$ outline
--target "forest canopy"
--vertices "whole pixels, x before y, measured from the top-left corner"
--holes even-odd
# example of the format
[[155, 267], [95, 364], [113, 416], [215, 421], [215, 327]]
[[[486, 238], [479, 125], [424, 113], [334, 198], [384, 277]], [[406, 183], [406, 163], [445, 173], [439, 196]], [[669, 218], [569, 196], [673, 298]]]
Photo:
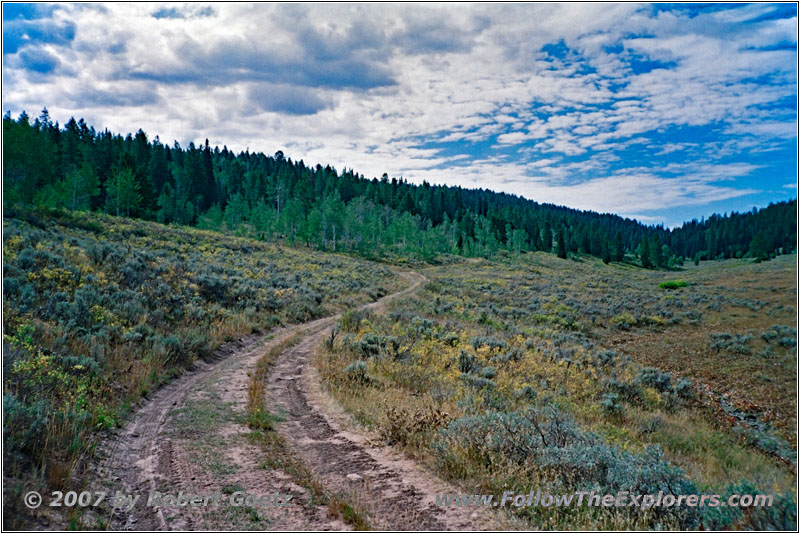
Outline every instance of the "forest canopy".
[[8, 113], [3, 120], [3, 149], [4, 209], [58, 209], [103, 211], [110, 214], [231, 232], [263, 239], [378, 257], [391, 253], [429, 260], [441, 254], [492, 257], [502, 250], [516, 254], [529, 251], [548, 251], [563, 258], [580, 253], [601, 257], [605, 262], [622, 261], [631, 253], [646, 268], [671, 267], [690, 260], [750, 257], [765, 259], [796, 250], [796, 200], [771, 204], [765, 208], [693, 220], [673, 229], [647, 225], [616, 215], [577, 210], [487, 190], [411, 183], [401, 178], [366, 178], [355, 171], [294, 161], [279, 151], [272, 156], [247, 151], [236, 154], [225, 147], [209, 147], [209, 143], [169, 146], [141, 131], [125, 136], [95, 129], [83, 120], [71, 119], [62, 127], [52, 121], [46, 109], [33, 121], [24, 111], [15, 121]]

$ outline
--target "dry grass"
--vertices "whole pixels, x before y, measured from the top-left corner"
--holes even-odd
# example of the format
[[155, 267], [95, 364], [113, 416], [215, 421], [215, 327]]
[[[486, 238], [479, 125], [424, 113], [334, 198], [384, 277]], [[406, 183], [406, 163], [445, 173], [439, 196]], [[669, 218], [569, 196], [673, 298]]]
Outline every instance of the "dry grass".
[[[658, 284], [677, 275], [588, 260], [567, 263], [539, 253], [504, 262], [477, 260], [423, 270], [431, 284], [417, 296], [388, 306], [387, 317], [369, 316], [343, 326], [341, 335], [318, 351], [315, 363], [331, 395], [365, 428], [415, 458], [436, 467], [437, 428], [415, 423], [434, 410], [448, 413], [448, 420], [493, 410], [512, 411], [530, 405], [555, 405], [619, 450], [635, 452], [659, 444], [671, 463], [682, 468], [703, 491], [719, 491], [746, 478], [765, 491], [794, 494], [794, 468], [740, 437], [738, 419], [720, 409], [720, 394], [725, 393], [729, 408], [751, 416], [790, 439], [796, 420], [796, 349], [789, 344], [771, 343], [773, 358], [757, 355], [768, 344], [760, 335], [774, 325], [795, 326], [795, 255], [756, 265], [736, 259], [691, 266], [679, 275], [688, 285], [667, 291]], [[524, 482], [512, 470], [488, 471], [477, 466], [463, 470], [472, 460], [466, 457], [457, 471], [441, 473], [468, 488], [500, 489]], [[648, 519], [602, 516], [536, 517], [536, 526], [548, 528], [646, 528]], [[694, 381], [694, 400], [637, 383], [645, 365], [671, 372], [672, 387], [684, 376]], [[711, 351], [709, 334], [723, 332], [749, 337], [750, 355]], [[604, 411], [599, 401], [607, 394], [610, 380], [640, 388], [634, 400], [621, 400], [616, 412]], [[471, 354], [478, 371], [460, 372], [459, 353]], [[597, 364], [598, 354], [610, 348], [616, 349], [616, 364]], [[359, 360], [366, 366], [363, 377], [345, 371]], [[519, 396], [530, 389], [534, 397]], [[398, 412], [405, 423], [397, 425]], [[485, 382], [492, 388], [479, 390]]]
[[[92, 453], [102, 431], [121, 425], [138, 401], [177, 376], [199, 358], [208, 358], [224, 343], [283, 324], [300, 323], [361, 304], [404, 285], [387, 267], [350, 257], [282, 247], [221, 234], [95, 214], [77, 213], [51, 219], [42, 215], [46, 231], [15, 219], [4, 219], [4, 294], [3, 311], [4, 351], [4, 477], [21, 491], [34, 471], [43, 489], [63, 489], [79, 477], [82, 460]], [[27, 513], [5, 498], [7, 517]]]
[[[716, 297], [729, 296], [746, 303], [759, 301], [770, 303], [762, 309], [755, 311], [744, 306], [727, 303], [718, 310], [704, 309], [704, 320], [698, 325], [683, 325], [678, 329], [630, 332], [602, 331], [601, 338], [605, 344], [630, 354], [641, 363], [691, 377], [718, 393], [728, 395], [731, 402], [744, 411], [760, 413], [764, 421], [779, 429], [787, 440], [794, 441], [796, 437], [797, 414], [795, 401], [797, 396], [796, 351], [779, 349], [770, 357], [756, 356], [768, 346], [759, 336], [774, 324], [796, 326], [797, 276], [795, 254], [759, 264], [747, 264], [739, 260], [729, 260], [722, 262], [703, 262], [700, 267], [689, 266], [683, 276], [697, 285], [684, 291]], [[709, 346], [710, 334], [721, 332], [739, 333], [752, 335], [753, 354], [749, 356], [711, 350]]]
[[328, 505], [328, 516], [334, 518], [339, 518], [345, 523], [351, 526], [355, 531], [364, 531], [373, 530], [369, 517], [368, 506], [365, 499], [369, 494], [365, 491], [356, 489], [346, 495], [342, 494], [337, 494], [332, 496]]
[[270, 368], [274, 361], [279, 355], [293, 346], [300, 340], [303, 334], [302, 330], [287, 335], [277, 343], [273, 343], [265, 353], [258, 360], [254, 369], [250, 374], [250, 382], [248, 386], [248, 401], [247, 406], [248, 424], [252, 429], [273, 430], [273, 424], [276, 420], [266, 407], [264, 391], [264, 387]]

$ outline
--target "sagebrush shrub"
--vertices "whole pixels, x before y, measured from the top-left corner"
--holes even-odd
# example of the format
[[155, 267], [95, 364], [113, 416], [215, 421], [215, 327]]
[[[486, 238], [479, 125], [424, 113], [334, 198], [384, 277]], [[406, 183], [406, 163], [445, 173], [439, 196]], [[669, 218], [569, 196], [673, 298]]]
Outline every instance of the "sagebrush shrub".
[[478, 367], [476, 360], [474, 355], [460, 349], [458, 357], [458, 367], [460, 372], [466, 374], [470, 373]]
[[[549, 491], [568, 491], [589, 490], [602, 493], [615, 493], [623, 491], [640, 494], [656, 494], [660, 491], [677, 495], [695, 493], [697, 489], [682, 470], [668, 463], [659, 447], [651, 447], [640, 453], [627, 452], [607, 444], [595, 435], [582, 431], [570, 417], [551, 406], [543, 409], [532, 408], [510, 413], [495, 412], [458, 418], [439, 432], [439, 438], [434, 445], [439, 464], [445, 469], [458, 470], [457, 464], [467, 458], [481, 465], [493, 466], [494, 472], [502, 473], [510, 462], [527, 469], [542, 480], [549, 480]], [[696, 509], [684, 507], [655, 509], [656, 521], [668, 518], [686, 528], [695, 528], [699, 518]]]
[[605, 393], [601, 398], [598, 404], [604, 413], [610, 415], [616, 415], [622, 413], [622, 406], [620, 403], [620, 398], [618, 394], [614, 393]]
[[367, 376], [367, 365], [365, 361], [358, 360], [345, 367], [343, 371], [349, 380], [364, 384], [369, 382], [369, 378]]
[[672, 378], [670, 374], [651, 367], [646, 367], [641, 369], [636, 381], [642, 385], [652, 387], [661, 392], [665, 392], [670, 391]]

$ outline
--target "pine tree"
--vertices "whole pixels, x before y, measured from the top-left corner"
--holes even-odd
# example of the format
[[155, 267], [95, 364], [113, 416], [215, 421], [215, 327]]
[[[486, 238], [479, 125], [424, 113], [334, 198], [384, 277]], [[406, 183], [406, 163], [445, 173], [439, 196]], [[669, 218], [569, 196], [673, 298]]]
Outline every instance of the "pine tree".
[[601, 254], [602, 260], [605, 264], [609, 264], [611, 260], [610, 246], [609, 243], [604, 240], [603, 239], [602, 244]]
[[767, 241], [763, 232], [758, 232], [751, 241], [749, 251], [750, 256], [759, 260], [769, 260], [769, 246]]
[[546, 252], [551, 252], [553, 248], [553, 236], [552, 227], [550, 221], [546, 220], [544, 224], [542, 235], [542, 249]]
[[148, 165], [148, 172], [150, 175], [154, 190], [159, 196], [163, 190], [165, 184], [171, 181], [171, 177], [166, 156], [166, 151], [156, 137], [153, 144]]
[[649, 241], [649, 259], [654, 267], [659, 268], [664, 265], [664, 260], [662, 256], [662, 246], [657, 236], [652, 236]]
[[[3, 119], [3, 155], [4, 207], [28, 209], [38, 206], [71, 209], [105, 209], [110, 212], [183, 224], [195, 224], [197, 216], [203, 214], [203, 225], [215, 224], [220, 212], [208, 208], [217, 204], [224, 217], [226, 205], [244, 199], [253, 210], [247, 219], [231, 208], [228, 216], [243, 233], [275, 236], [279, 231], [313, 244], [372, 255], [386, 247], [394, 247], [402, 254], [421, 254], [428, 257], [441, 252], [491, 256], [503, 248], [518, 253], [533, 249], [554, 252], [563, 257], [579, 250], [605, 259], [624, 260], [625, 245], [639, 235], [648, 245], [636, 248], [646, 266], [676, 265], [679, 259], [741, 257], [746, 254], [761, 258], [797, 250], [796, 201], [781, 202], [740, 214], [735, 212], [687, 222], [679, 228], [649, 227], [618, 217], [541, 204], [512, 195], [453, 187], [409, 184], [405, 179], [367, 179], [350, 169], [340, 173], [330, 166], [308, 167], [277, 152], [274, 157], [248, 151], [237, 155], [227, 149], [211, 149], [207, 141], [203, 146], [164, 146], [157, 138], [150, 142], [143, 131], [124, 137], [105, 131], [98, 133], [82, 120], [71, 119], [63, 129], [52, 122], [45, 109], [32, 125], [25, 112], [15, 121], [7, 112]], [[119, 175], [125, 167], [133, 175], [135, 184], [126, 186], [128, 175]], [[339, 195], [336, 210], [325, 200]]]
[[614, 260], [620, 262], [624, 260], [624, 255], [625, 251], [622, 239], [622, 235], [620, 231], [617, 231], [616, 235], [614, 253]]
[[590, 241], [589, 232], [584, 229], [581, 236], [581, 243], [580, 247], [581, 251], [585, 254], [590, 254], [592, 250]]
[[30, 125], [28, 116], [24, 111], [16, 122], [7, 114], [3, 120], [3, 201], [6, 206], [15, 205], [30, 206], [40, 189], [48, 184], [54, 182], [57, 157], [57, 147], [45, 136]]
[[650, 248], [647, 237], [646, 235], [643, 235], [641, 244], [639, 248], [642, 267], [647, 268], [652, 268], [652, 263], [650, 259]]
[[564, 230], [563, 226], [559, 228], [558, 241], [558, 257], [563, 259], [567, 259], [567, 252], [566, 239]]

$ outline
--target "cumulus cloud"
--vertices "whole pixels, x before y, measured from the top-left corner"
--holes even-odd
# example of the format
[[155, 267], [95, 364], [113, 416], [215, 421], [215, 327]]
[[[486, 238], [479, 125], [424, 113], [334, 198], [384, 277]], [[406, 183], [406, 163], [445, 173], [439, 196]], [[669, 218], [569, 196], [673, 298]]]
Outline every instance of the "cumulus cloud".
[[332, 107], [332, 101], [321, 97], [318, 92], [304, 87], [297, 87], [286, 84], [256, 84], [249, 87], [248, 95], [252, 104], [260, 110], [297, 115], [312, 115], [323, 109]]
[[793, 192], [781, 186], [797, 177], [786, 172], [796, 166], [797, 16], [794, 5], [654, 5], [624, 4], [160, 4], [4, 4], [3, 97], [7, 111], [36, 113], [44, 105], [58, 121], [81, 115], [98, 126], [124, 132], [141, 129], [183, 143], [203, 139], [238, 150], [285, 151], [295, 159], [352, 168], [370, 177], [387, 173], [416, 181], [488, 187], [581, 208], [658, 217], [658, 211], [681, 206], [700, 206], [770, 190]]
[[19, 60], [26, 68], [37, 73], [44, 74], [50, 73], [56, 69], [60, 63], [59, 59], [45, 49], [41, 48], [34, 48], [21, 51], [19, 54]]

